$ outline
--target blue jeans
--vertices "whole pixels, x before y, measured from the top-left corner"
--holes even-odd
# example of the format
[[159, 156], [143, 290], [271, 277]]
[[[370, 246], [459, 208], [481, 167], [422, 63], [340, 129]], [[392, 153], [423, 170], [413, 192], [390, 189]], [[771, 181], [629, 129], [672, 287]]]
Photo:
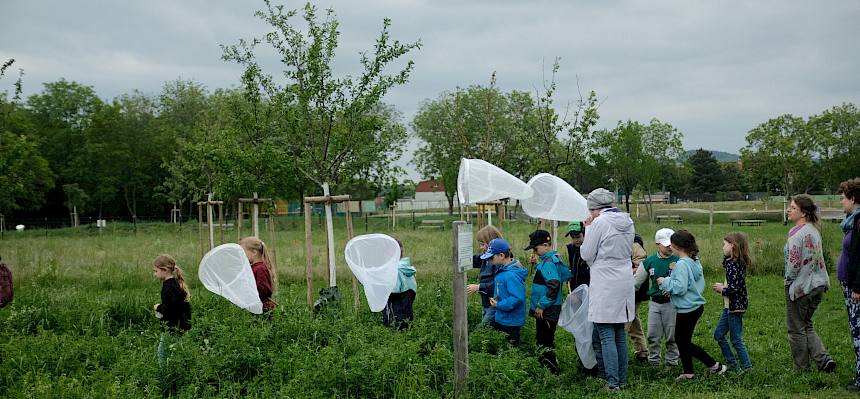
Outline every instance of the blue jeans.
[[167, 357], [167, 351], [170, 344], [169, 340], [171, 339], [169, 332], [162, 332], [159, 341], [157, 349], [157, 360], [159, 368], [162, 368], [166, 357]]
[[594, 339], [598, 365], [598, 375], [602, 376], [610, 387], [623, 387], [626, 383], [628, 371], [628, 351], [627, 347], [626, 334], [624, 330], [625, 323], [594, 323], [594, 331], [593, 335]]
[[[743, 332], [743, 312], [737, 313], [730, 312], [724, 308], [715, 330], [714, 334], [714, 338], [717, 342], [725, 359], [725, 364], [730, 368], [736, 368], [739, 360], [741, 367], [747, 369], [752, 368], [752, 366], [748, 353], [742, 338]], [[731, 340], [731, 345], [737, 353], [737, 362], [726, 336], [728, 333]]]
[[488, 306], [490, 307], [483, 308], [481, 313], [482, 319], [478, 326], [490, 326], [491, 322], [495, 321], [495, 317], [496, 308], [492, 306]]

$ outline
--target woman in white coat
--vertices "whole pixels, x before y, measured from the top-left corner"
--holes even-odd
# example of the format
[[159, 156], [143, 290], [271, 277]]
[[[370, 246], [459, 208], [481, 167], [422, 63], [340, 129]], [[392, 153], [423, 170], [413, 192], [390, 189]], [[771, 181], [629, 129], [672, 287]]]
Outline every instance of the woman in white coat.
[[598, 365], [600, 373], [606, 380], [608, 390], [620, 390], [626, 384], [628, 355], [624, 325], [635, 318], [634, 279], [630, 270], [634, 229], [633, 222], [629, 215], [614, 207], [615, 194], [603, 188], [599, 188], [588, 194], [587, 203], [592, 215], [587, 234], [581, 248], [581, 256], [590, 265], [591, 279], [589, 290], [589, 299], [588, 320], [594, 324], [595, 340], [599, 339], [599, 349], [602, 355]]

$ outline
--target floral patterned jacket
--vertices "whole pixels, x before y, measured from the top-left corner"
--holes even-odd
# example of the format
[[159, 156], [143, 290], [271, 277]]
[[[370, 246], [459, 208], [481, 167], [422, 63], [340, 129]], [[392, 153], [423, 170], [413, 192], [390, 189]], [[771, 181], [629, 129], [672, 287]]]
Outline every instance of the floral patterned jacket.
[[793, 301], [808, 294], [814, 289], [822, 286], [828, 289], [830, 282], [823, 255], [822, 240], [819, 231], [812, 224], [804, 224], [793, 227], [788, 234], [788, 239], [784, 249], [785, 261], [785, 285], [789, 290], [789, 298]]

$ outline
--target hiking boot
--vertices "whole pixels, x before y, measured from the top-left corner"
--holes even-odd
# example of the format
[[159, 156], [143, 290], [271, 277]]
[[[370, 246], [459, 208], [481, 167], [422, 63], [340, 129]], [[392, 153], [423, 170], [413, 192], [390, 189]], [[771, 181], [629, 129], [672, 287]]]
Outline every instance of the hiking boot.
[[825, 364], [821, 369], [821, 371], [828, 373], [832, 373], [835, 371], [836, 367], [836, 362], [832, 360], [828, 360]]

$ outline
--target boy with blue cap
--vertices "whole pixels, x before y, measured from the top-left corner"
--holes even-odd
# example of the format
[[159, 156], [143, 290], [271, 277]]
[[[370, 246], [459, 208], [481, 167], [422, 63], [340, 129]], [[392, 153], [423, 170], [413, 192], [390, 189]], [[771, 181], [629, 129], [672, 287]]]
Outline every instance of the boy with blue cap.
[[552, 238], [549, 232], [545, 230], [537, 230], [529, 235], [530, 241], [529, 246], [524, 250], [533, 250], [540, 260], [536, 267], [531, 293], [530, 314], [536, 318], [536, 344], [544, 349], [539, 358], [540, 362], [554, 374], [559, 374], [559, 368], [554, 351], [554, 336], [561, 310], [563, 296], [562, 292], [562, 283], [570, 278], [570, 272], [551, 245]]
[[506, 334], [508, 342], [517, 348], [520, 344], [520, 331], [525, 322], [525, 279], [527, 275], [527, 269], [523, 267], [519, 261], [515, 259], [507, 242], [500, 238], [492, 240], [489, 244], [487, 250], [480, 258], [489, 259], [492, 264], [498, 267], [495, 277], [494, 295], [490, 300], [490, 305], [495, 308], [495, 316], [491, 324], [493, 328]]

